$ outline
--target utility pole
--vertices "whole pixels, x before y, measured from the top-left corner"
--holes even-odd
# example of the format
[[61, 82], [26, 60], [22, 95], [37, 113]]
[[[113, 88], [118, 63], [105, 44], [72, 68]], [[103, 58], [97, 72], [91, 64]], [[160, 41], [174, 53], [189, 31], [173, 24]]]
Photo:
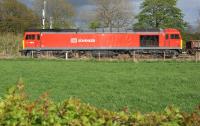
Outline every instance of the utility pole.
[[53, 29], [53, 17], [50, 17], [50, 29]]
[[47, 4], [46, 0], [44, 0], [44, 7], [42, 11], [42, 28], [45, 29], [45, 25], [46, 17], [46, 4]]

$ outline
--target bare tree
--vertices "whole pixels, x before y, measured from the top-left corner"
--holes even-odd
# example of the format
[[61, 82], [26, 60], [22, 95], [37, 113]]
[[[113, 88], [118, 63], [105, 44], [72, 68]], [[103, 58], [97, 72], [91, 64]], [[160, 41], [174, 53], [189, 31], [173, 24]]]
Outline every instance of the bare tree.
[[132, 24], [131, 21], [133, 21], [133, 8], [132, 4], [130, 0], [95, 0], [96, 12], [96, 17], [101, 24], [101, 27], [108, 27], [112, 33], [112, 28], [118, 28], [119, 31], [119, 28], [125, 28]]

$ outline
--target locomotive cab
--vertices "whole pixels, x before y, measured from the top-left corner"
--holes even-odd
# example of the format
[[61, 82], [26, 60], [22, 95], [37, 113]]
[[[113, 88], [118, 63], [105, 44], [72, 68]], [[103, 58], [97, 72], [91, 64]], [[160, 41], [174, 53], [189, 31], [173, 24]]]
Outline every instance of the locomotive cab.
[[182, 49], [182, 39], [181, 35], [179, 31], [175, 29], [165, 29], [165, 47], [175, 48], [179, 47], [177, 48]]
[[34, 49], [42, 47], [41, 46], [40, 38], [41, 40], [40, 35], [40, 33], [38, 32], [25, 32], [24, 36], [23, 45], [23, 49], [29, 50], [27, 49]]

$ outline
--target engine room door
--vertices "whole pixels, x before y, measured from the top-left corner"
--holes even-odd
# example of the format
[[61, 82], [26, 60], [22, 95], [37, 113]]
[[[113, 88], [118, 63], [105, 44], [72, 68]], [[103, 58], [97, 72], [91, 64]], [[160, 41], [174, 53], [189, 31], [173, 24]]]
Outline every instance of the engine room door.
[[140, 46], [143, 47], [159, 47], [159, 36], [157, 35], [141, 35], [140, 38]]
[[36, 35], [35, 40], [35, 47], [37, 48], [41, 48], [41, 39], [40, 34], [36, 34], [35, 37]]
[[166, 34], [165, 39], [165, 47], [170, 47], [170, 35], [168, 34]]

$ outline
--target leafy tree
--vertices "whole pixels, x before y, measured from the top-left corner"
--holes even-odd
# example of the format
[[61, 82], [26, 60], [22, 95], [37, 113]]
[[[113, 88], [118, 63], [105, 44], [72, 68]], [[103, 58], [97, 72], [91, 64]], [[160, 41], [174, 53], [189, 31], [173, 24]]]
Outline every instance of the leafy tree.
[[37, 26], [39, 22], [38, 17], [34, 14], [32, 10], [27, 8], [24, 4], [21, 3], [16, 0], [0, 0], [0, 32], [13, 32], [15, 33], [22, 32], [26, 29], [35, 27]]
[[196, 32], [197, 33], [186, 33], [185, 36], [184, 36], [186, 41], [193, 40], [200, 40], [200, 33]]
[[[73, 18], [75, 14], [75, 12], [73, 6], [66, 0], [46, 0], [47, 2], [46, 12], [47, 24], [48, 25], [50, 18], [51, 16], [53, 20], [53, 28], [69, 28], [73, 26]], [[40, 16], [43, 8], [43, 1], [45, 0], [35, 0], [33, 6], [34, 11]]]
[[95, 30], [96, 33], [96, 29], [99, 28], [100, 28], [100, 22], [96, 21], [92, 21], [91, 23], [90, 21], [89, 28]]
[[144, 1], [141, 6], [141, 10], [142, 10], [136, 18], [138, 19], [138, 24], [137, 22], [134, 26], [134, 28], [177, 28], [181, 30], [184, 30], [187, 24], [186, 23], [183, 19], [183, 14], [179, 8], [177, 8], [177, 0], [144, 0]]

